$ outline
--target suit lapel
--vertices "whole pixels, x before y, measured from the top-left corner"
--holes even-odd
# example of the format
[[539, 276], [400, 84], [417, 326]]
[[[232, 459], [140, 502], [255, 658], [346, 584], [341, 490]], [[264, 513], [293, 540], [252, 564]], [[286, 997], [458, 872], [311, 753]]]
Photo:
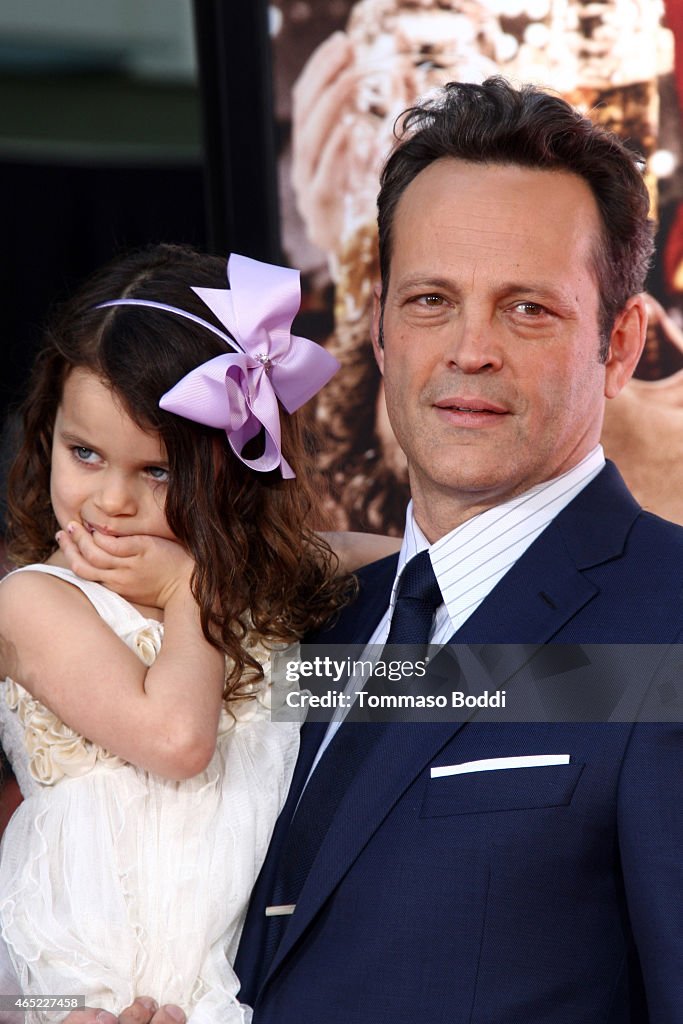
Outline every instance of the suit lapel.
[[[570, 620], [600, 592], [598, 586], [584, 576], [584, 570], [620, 556], [639, 509], [613, 465], [608, 464], [540, 536], [456, 634], [450, 643], [481, 645], [480, 658], [489, 644], [517, 645], [504, 660], [503, 681], [530, 657], [529, 646], [550, 642]], [[270, 969], [269, 978], [299, 938], [401, 796], [465, 723], [381, 726], [378, 739], [341, 803], [309, 875]], [[356, 613], [349, 619], [350, 608], [333, 630], [317, 638], [358, 643], [370, 636], [387, 605], [396, 566], [395, 558], [378, 563], [380, 573], [361, 592]]]
[[573, 616], [599, 593], [599, 588], [583, 573], [588, 569], [622, 555], [628, 533], [640, 510], [613, 464], [607, 463], [606, 467], [558, 516], [511, 569], [486, 599], [451, 639], [451, 643], [538, 644], [550, 642]]
[[[290, 920], [267, 977], [274, 973], [387, 815], [416, 777], [453, 735], [454, 723], [424, 725], [420, 728], [403, 724], [380, 725], [354, 724], [355, 728], [376, 728], [378, 732], [377, 742], [347, 791], [322, 845], [299, 897], [296, 913]], [[392, 771], [385, 770], [389, 763]]]

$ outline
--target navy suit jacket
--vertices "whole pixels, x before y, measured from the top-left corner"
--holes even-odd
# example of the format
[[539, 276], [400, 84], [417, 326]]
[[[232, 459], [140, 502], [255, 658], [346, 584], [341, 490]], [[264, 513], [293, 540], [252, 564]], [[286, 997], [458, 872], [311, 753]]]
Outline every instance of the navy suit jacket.
[[[255, 1006], [255, 1024], [648, 1024], [683, 1023], [683, 727], [679, 724], [494, 723], [478, 721], [476, 714], [467, 722], [387, 725], [338, 808], [268, 972], [262, 970], [274, 871], [287, 828], [322, 731], [306, 725], [292, 788], [252, 898], [236, 964], [242, 983], [241, 999]], [[641, 510], [609, 463], [533, 544], [452, 639], [457, 643], [679, 643], [682, 631], [683, 530]], [[367, 641], [387, 605], [397, 562], [392, 557], [361, 573], [361, 595], [327, 634], [331, 643]], [[548, 753], [571, 754], [570, 764], [430, 778], [430, 768], [494, 757]]]

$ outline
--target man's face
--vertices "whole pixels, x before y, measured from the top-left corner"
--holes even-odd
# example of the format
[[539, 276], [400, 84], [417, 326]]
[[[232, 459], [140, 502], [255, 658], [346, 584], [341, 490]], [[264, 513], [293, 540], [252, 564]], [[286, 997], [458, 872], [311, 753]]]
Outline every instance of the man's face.
[[391, 269], [384, 313], [384, 349], [378, 345], [380, 309], [377, 301], [372, 331], [376, 355], [383, 375], [389, 419], [407, 458], [417, 519], [432, 541], [471, 516], [572, 468], [599, 442], [605, 395], [615, 395], [628, 377], [638, 356], [644, 329], [641, 300], [631, 300], [615, 326], [608, 363], [599, 362], [598, 291], [591, 259], [601, 233], [598, 209], [589, 187], [582, 179], [567, 172], [469, 163], [446, 157], [430, 165], [413, 180], [399, 200], [394, 218]]

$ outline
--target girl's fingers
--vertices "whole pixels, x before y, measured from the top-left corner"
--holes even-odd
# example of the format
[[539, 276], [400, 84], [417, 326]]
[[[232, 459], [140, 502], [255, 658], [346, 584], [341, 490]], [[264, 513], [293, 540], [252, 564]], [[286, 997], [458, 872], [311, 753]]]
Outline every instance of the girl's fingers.
[[68, 567], [77, 575], [84, 579], [99, 582], [102, 571], [94, 567], [82, 556], [78, 547], [66, 531], [60, 530], [55, 537], [60, 549], [66, 560]]
[[66, 531], [59, 531], [57, 539], [61, 549], [73, 571], [87, 579], [93, 579], [92, 572], [100, 572], [112, 568], [115, 563], [114, 556], [95, 543], [90, 533], [78, 524], [69, 523]]
[[119, 536], [113, 536], [97, 533], [91, 534], [81, 527], [81, 532], [99, 549], [115, 558], [128, 558], [140, 554], [146, 539], [143, 535]]
[[113, 568], [120, 564], [120, 560], [133, 557], [141, 553], [146, 538], [138, 535], [116, 537], [95, 532], [91, 533], [80, 524], [73, 522], [68, 524], [67, 529], [68, 538], [78, 550], [81, 556], [95, 567], [106, 569]]

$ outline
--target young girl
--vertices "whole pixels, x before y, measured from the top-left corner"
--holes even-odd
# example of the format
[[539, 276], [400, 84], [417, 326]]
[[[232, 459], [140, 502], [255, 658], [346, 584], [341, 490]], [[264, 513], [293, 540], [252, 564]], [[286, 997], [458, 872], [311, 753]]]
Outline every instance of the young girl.
[[[19, 568], [0, 585], [0, 716], [2, 739], [25, 798], [7, 828], [0, 867], [0, 916], [3, 938], [22, 993], [76, 995], [117, 1014], [140, 994], [182, 1006], [193, 1024], [249, 1020], [249, 1010], [237, 1004], [238, 981], [230, 968], [249, 895], [290, 780], [298, 747], [298, 726], [269, 720], [269, 650], [300, 637], [327, 619], [349, 594], [348, 580], [334, 578], [332, 552], [308, 525], [317, 500], [309, 476], [312, 465], [295, 411], [333, 374], [335, 361], [313, 343], [289, 335], [299, 296], [297, 273], [232, 256], [227, 291], [223, 261], [165, 244], [124, 259], [93, 278], [63, 310], [38, 358], [25, 408], [24, 440], [10, 479], [8, 550]], [[105, 582], [105, 586], [73, 574], [68, 563]]]

